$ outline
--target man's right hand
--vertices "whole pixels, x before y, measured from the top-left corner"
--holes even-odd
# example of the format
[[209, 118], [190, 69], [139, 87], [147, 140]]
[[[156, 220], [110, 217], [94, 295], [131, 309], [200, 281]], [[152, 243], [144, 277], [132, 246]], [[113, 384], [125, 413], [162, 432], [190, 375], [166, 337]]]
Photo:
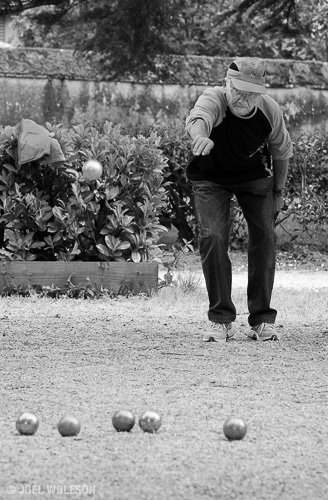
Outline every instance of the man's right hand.
[[199, 134], [193, 139], [191, 147], [192, 149], [192, 153], [197, 156], [202, 155], [206, 155], [210, 152], [214, 145], [214, 143], [212, 140], [205, 136]]

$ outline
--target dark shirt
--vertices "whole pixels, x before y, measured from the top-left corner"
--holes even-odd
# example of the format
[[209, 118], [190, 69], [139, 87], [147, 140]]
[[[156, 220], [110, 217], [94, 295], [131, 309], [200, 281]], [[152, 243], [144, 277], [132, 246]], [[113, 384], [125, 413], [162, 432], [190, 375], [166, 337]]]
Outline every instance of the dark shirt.
[[286, 128], [279, 105], [269, 96], [263, 95], [253, 113], [246, 117], [240, 117], [233, 114], [228, 107], [223, 88], [215, 87], [205, 92], [198, 100], [187, 120], [187, 131], [197, 119], [203, 119], [207, 126], [210, 139], [214, 141], [214, 146], [209, 154], [204, 156], [193, 156], [187, 168], [187, 175], [190, 180], [208, 180], [222, 184], [235, 184], [263, 178], [272, 175], [272, 157], [278, 159], [286, 159], [292, 156], [292, 143]]

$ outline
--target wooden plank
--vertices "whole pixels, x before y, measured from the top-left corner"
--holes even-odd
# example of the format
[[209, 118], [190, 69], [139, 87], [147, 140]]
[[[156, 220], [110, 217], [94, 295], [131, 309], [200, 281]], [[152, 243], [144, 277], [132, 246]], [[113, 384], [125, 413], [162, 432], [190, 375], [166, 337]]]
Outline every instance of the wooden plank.
[[54, 286], [60, 288], [65, 292], [69, 289], [68, 277], [75, 286], [86, 286], [88, 277], [94, 288], [100, 290], [101, 287], [115, 294], [126, 294], [129, 290], [135, 293], [146, 292], [158, 289], [158, 264], [153, 262], [143, 262], [139, 263], [127, 262], [70, 262], [58, 261], [54, 262], [48, 261], [2, 261], [0, 265], [0, 292], [4, 291], [8, 285], [21, 286], [28, 288], [28, 286]]

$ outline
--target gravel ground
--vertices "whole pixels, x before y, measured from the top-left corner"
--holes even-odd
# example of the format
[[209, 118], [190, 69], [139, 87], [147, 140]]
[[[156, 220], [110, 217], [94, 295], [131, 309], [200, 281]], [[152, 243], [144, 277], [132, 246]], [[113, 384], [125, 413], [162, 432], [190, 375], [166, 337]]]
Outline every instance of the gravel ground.
[[[288, 285], [274, 290], [273, 303], [279, 310], [277, 326], [282, 335], [281, 342], [258, 343], [246, 340], [247, 318], [244, 283], [235, 286], [234, 297], [238, 312], [235, 341], [223, 344], [202, 344], [200, 338], [205, 322], [207, 299], [203, 286], [183, 291], [182, 287], [165, 287], [152, 297], [137, 296], [94, 300], [5, 297], [1, 299], [1, 411], [0, 499], [37, 499], [90, 498], [97, 500], [198, 500], [203, 499], [242, 500], [319, 500], [328, 498], [327, 408], [328, 400], [327, 341], [328, 335], [327, 272], [307, 269], [277, 270], [289, 275]], [[137, 424], [130, 433], [117, 433], [111, 425], [112, 413], [121, 408], [131, 409], [137, 417], [147, 409], [158, 411], [162, 418], [162, 426], [156, 435], [143, 433]], [[222, 433], [223, 423], [231, 415], [243, 417], [248, 425], [247, 436], [241, 441], [229, 442]], [[35, 412], [41, 422], [35, 436], [20, 436], [14, 427], [19, 414], [26, 410]], [[78, 437], [61, 438], [55, 426], [63, 414], [72, 414], [81, 420], [82, 428]], [[314, 286], [314, 275], [323, 279], [313, 287], [294, 285], [296, 273], [307, 273]], [[239, 276], [245, 276], [244, 257], [233, 257], [235, 270]], [[194, 264], [180, 268], [187, 274], [200, 268], [197, 255]]]

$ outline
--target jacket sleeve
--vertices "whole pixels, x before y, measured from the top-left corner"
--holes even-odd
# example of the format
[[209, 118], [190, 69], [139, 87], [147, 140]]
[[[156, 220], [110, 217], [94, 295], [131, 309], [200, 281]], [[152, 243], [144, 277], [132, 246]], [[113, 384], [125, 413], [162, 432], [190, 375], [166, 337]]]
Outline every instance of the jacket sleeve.
[[198, 99], [186, 120], [186, 131], [189, 133], [190, 128], [196, 120], [201, 119], [205, 122], [207, 135], [209, 136], [213, 127], [217, 126], [221, 122], [225, 115], [226, 105], [225, 96], [222, 87], [215, 86], [217, 87], [207, 88]]

